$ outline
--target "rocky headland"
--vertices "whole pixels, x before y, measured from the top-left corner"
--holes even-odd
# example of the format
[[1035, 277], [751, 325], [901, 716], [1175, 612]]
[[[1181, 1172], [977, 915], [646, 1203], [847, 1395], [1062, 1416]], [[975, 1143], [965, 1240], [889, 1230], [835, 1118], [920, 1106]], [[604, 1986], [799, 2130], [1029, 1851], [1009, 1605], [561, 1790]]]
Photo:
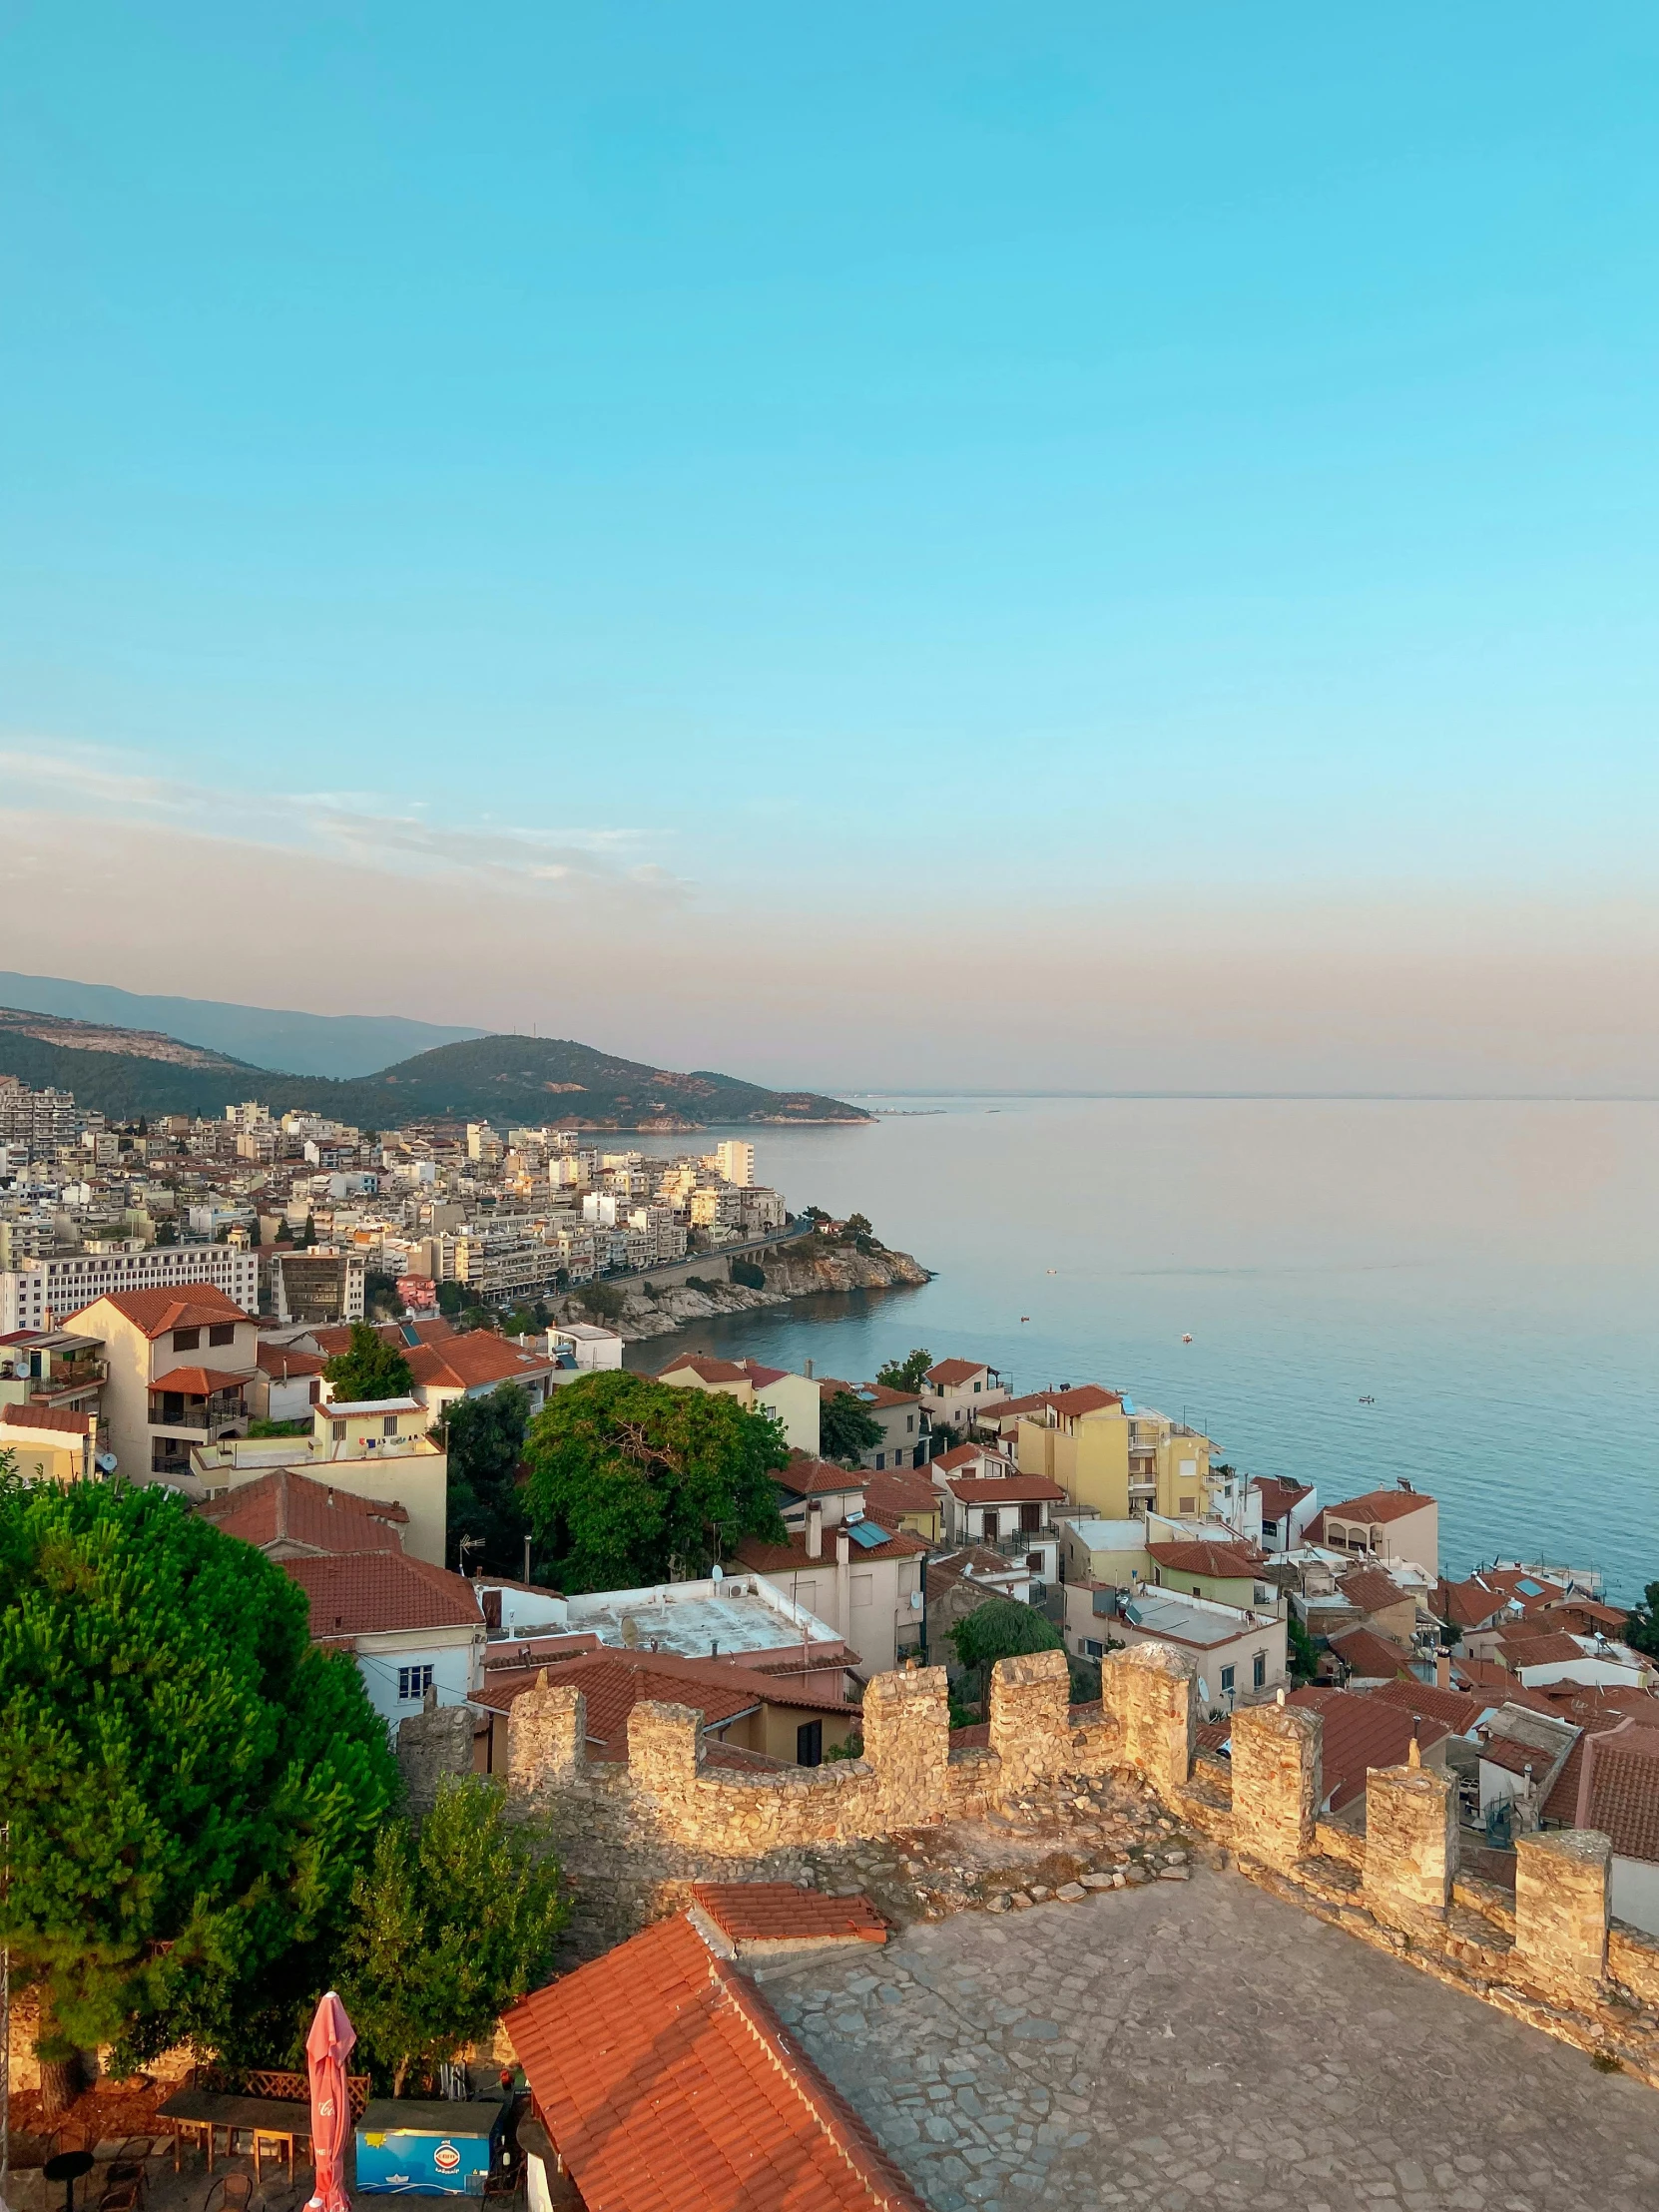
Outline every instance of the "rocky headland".
[[[665, 1336], [694, 1323], [786, 1304], [798, 1298], [850, 1291], [918, 1287], [929, 1281], [928, 1272], [909, 1254], [882, 1249], [868, 1252], [839, 1247], [818, 1252], [791, 1246], [763, 1257], [764, 1287], [712, 1281], [713, 1270], [721, 1264], [715, 1257], [708, 1262], [712, 1276], [698, 1285], [614, 1284], [625, 1296], [621, 1312], [604, 1320], [628, 1342]], [[558, 1320], [593, 1320], [573, 1297], [554, 1310]]]

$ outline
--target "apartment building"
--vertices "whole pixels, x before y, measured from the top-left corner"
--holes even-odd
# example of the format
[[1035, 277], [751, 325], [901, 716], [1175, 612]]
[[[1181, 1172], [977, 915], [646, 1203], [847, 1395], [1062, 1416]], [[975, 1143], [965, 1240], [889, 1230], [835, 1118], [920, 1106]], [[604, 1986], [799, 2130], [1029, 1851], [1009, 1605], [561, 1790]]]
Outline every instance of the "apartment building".
[[1201, 1519], [1220, 1508], [1212, 1490], [1232, 1488], [1232, 1476], [1212, 1473], [1210, 1439], [1154, 1410], [1141, 1410], [1120, 1394], [1092, 1388], [1052, 1394], [1035, 1412], [1020, 1417], [1017, 1428], [1019, 1468], [1059, 1482], [1071, 1500], [1091, 1514], [1111, 1521], [1149, 1512], [1181, 1520]]
[[273, 1310], [279, 1325], [310, 1323], [326, 1325], [361, 1320], [365, 1312], [365, 1262], [361, 1253], [330, 1247], [317, 1247], [301, 1252], [276, 1253], [269, 1263]]
[[821, 1445], [820, 1418], [822, 1403], [819, 1384], [809, 1377], [771, 1368], [749, 1358], [732, 1363], [687, 1353], [669, 1364], [656, 1379], [673, 1386], [696, 1387], [735, 1397], [741, 1404], [762, 1406], [780, 1421], [792, 1451], [816, 1457]]
[[1395, 1489], [1378, 1490], [1323, 1510], [1306, 1527], [1305, 1542], [1333, 1549], [1372, 1556], [1383, 1562], [1397, 1560], [1415, 1564], [1432, 1580], [1438, 1577], [1437, 1530], [1437, 1502], [1401, 1476]]
[[186, 1285], [178, 1291], [155, 1288], [101, 1296], [72, 1319], [103, 1347], [107, 1373], [101, 1397], [108, 1443], [124, 1476], [135, 1482], [187, 1474], [193, 1446], [246, 1431], [250, 1414], [246, 1394], [258, 1377], [258, 1324], [234, 1300], [210, 1284]]
[[922, 1381], [922, 1395], [933, 1429], [944, 1425], [964, 1436], [981, 1421], [989, 1406], [1007, 1401], [1009, 1393], [999, 1372], [986, 1364], [960, 1359], [945, 1359], [928, 1370]]
[[190, 1286], [209, 1287], [234, 1303], [247, 1315], [256, 1314], [259, 1306], [259, 1257], [256, 1252], [218, 1245], [184, 1245], [46, 1256], [24, 1260], [18, 1267], [0, 1272], [0, 1336], [55, 1327], [102, 1297], [153, 1291], [179, 1292]]
[[862, 1494], [843, 1486], [847, 1470], [828, 1469], [822, 1486], [791, 1497], [785, 1521], [795, 1521], [784, 1544], [748, 1537], [737, 1547], [735, 1566], [765, 1578], [803, 1610], [830, 1628], [857, 1656], [848, 1662], [861, 1679], [889, 1670], [920, 1644], [922, 1629], [921, 1565], [928, 1548], [923, 1538], [881, 1525], [864, 1512]]
[[283, 1472], [297, 1473], [354, 1497], [402, 1512], [403, 1548], [411, 1558], [439, 1567], [444, 1564], [446, 1535], [447, 1451], [429, 1437], [430, 1413], [412, 1396], [395, 1399], [316, 1405], [309, 1435], [256, 1439], [237, 1435], [199, 1441], [192, 1450], [181, 1487], [194, 1498], [212, 1502], [244, 1486]]
[[871, 1471], [925, 1467], [931, 1454], [930, 1424], [919, 1392], [898, 1391], [877, 1383], [853, 1383], [830, 1378], [817, 1382], [824, 1401], [843, 1392], [851, 1394], [874, 1419], [882, 1432], [878, 1443], [860, 1455], [860, 1465]]

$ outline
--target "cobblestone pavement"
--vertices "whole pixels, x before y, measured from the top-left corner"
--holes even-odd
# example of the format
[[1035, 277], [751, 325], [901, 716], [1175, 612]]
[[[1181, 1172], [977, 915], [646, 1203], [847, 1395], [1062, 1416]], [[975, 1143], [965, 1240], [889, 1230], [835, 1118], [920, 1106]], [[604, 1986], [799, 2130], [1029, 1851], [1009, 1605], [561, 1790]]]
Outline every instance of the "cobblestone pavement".
[[883, 1948], [765, 1965], [756, 1976], [811, 2055], [863, 2116], [938, 2212], [1042, 2206], [1049, 2212], [1129, 2205], [1187, 2212], [1226, 2207], [1323, 2212], [1651, 2212], [1659, 2202], [1659, 2100], [1651, 2090], [1328, 1928], [1238, 1879], [1195, 1869], [1192, 1877], [996, 1918], [974, 1912], [911, 1928]]

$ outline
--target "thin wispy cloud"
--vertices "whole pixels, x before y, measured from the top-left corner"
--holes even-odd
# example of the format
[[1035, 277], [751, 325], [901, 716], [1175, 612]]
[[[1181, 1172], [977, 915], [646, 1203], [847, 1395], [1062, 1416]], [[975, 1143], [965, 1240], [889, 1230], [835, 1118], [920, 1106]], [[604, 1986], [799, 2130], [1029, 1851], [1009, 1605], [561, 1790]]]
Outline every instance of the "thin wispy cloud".
[[0, 774], [14, 810], [171, 825], [280, 851], [300, 850], [391, 875], [471, 881], [531, 895], [610, 887], [659, 899], [684, 897], [690, 886], [647, 852], [645, 834], [627, 827], [562, 825], [556, 830], [478, 822], [434, 821], [424, 807], [392, 812], [372, 794], [240, 792], [141, 773], [115, 754], [51, 743], [19, 743], [0, 747]]

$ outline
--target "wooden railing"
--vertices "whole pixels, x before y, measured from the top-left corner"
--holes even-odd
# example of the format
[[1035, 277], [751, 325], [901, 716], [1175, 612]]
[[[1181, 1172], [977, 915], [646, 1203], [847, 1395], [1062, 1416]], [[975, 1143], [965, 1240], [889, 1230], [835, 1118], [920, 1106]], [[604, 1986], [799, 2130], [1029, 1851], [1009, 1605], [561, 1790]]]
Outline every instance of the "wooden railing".
[[[226, 2094], [240, 2094], [281, 2101], [306, 2102], [309, 2098], [308, 2077], [303, 2073], [275, 2069], [225, 2067], [214, 2063], [193, 2067], [189, 2083], [191, 2087]], [[352, 2119], [360, 2119], [371, 2092], [371, 2081], [368, 2075], [347, 2075], [347, 2085]]]

